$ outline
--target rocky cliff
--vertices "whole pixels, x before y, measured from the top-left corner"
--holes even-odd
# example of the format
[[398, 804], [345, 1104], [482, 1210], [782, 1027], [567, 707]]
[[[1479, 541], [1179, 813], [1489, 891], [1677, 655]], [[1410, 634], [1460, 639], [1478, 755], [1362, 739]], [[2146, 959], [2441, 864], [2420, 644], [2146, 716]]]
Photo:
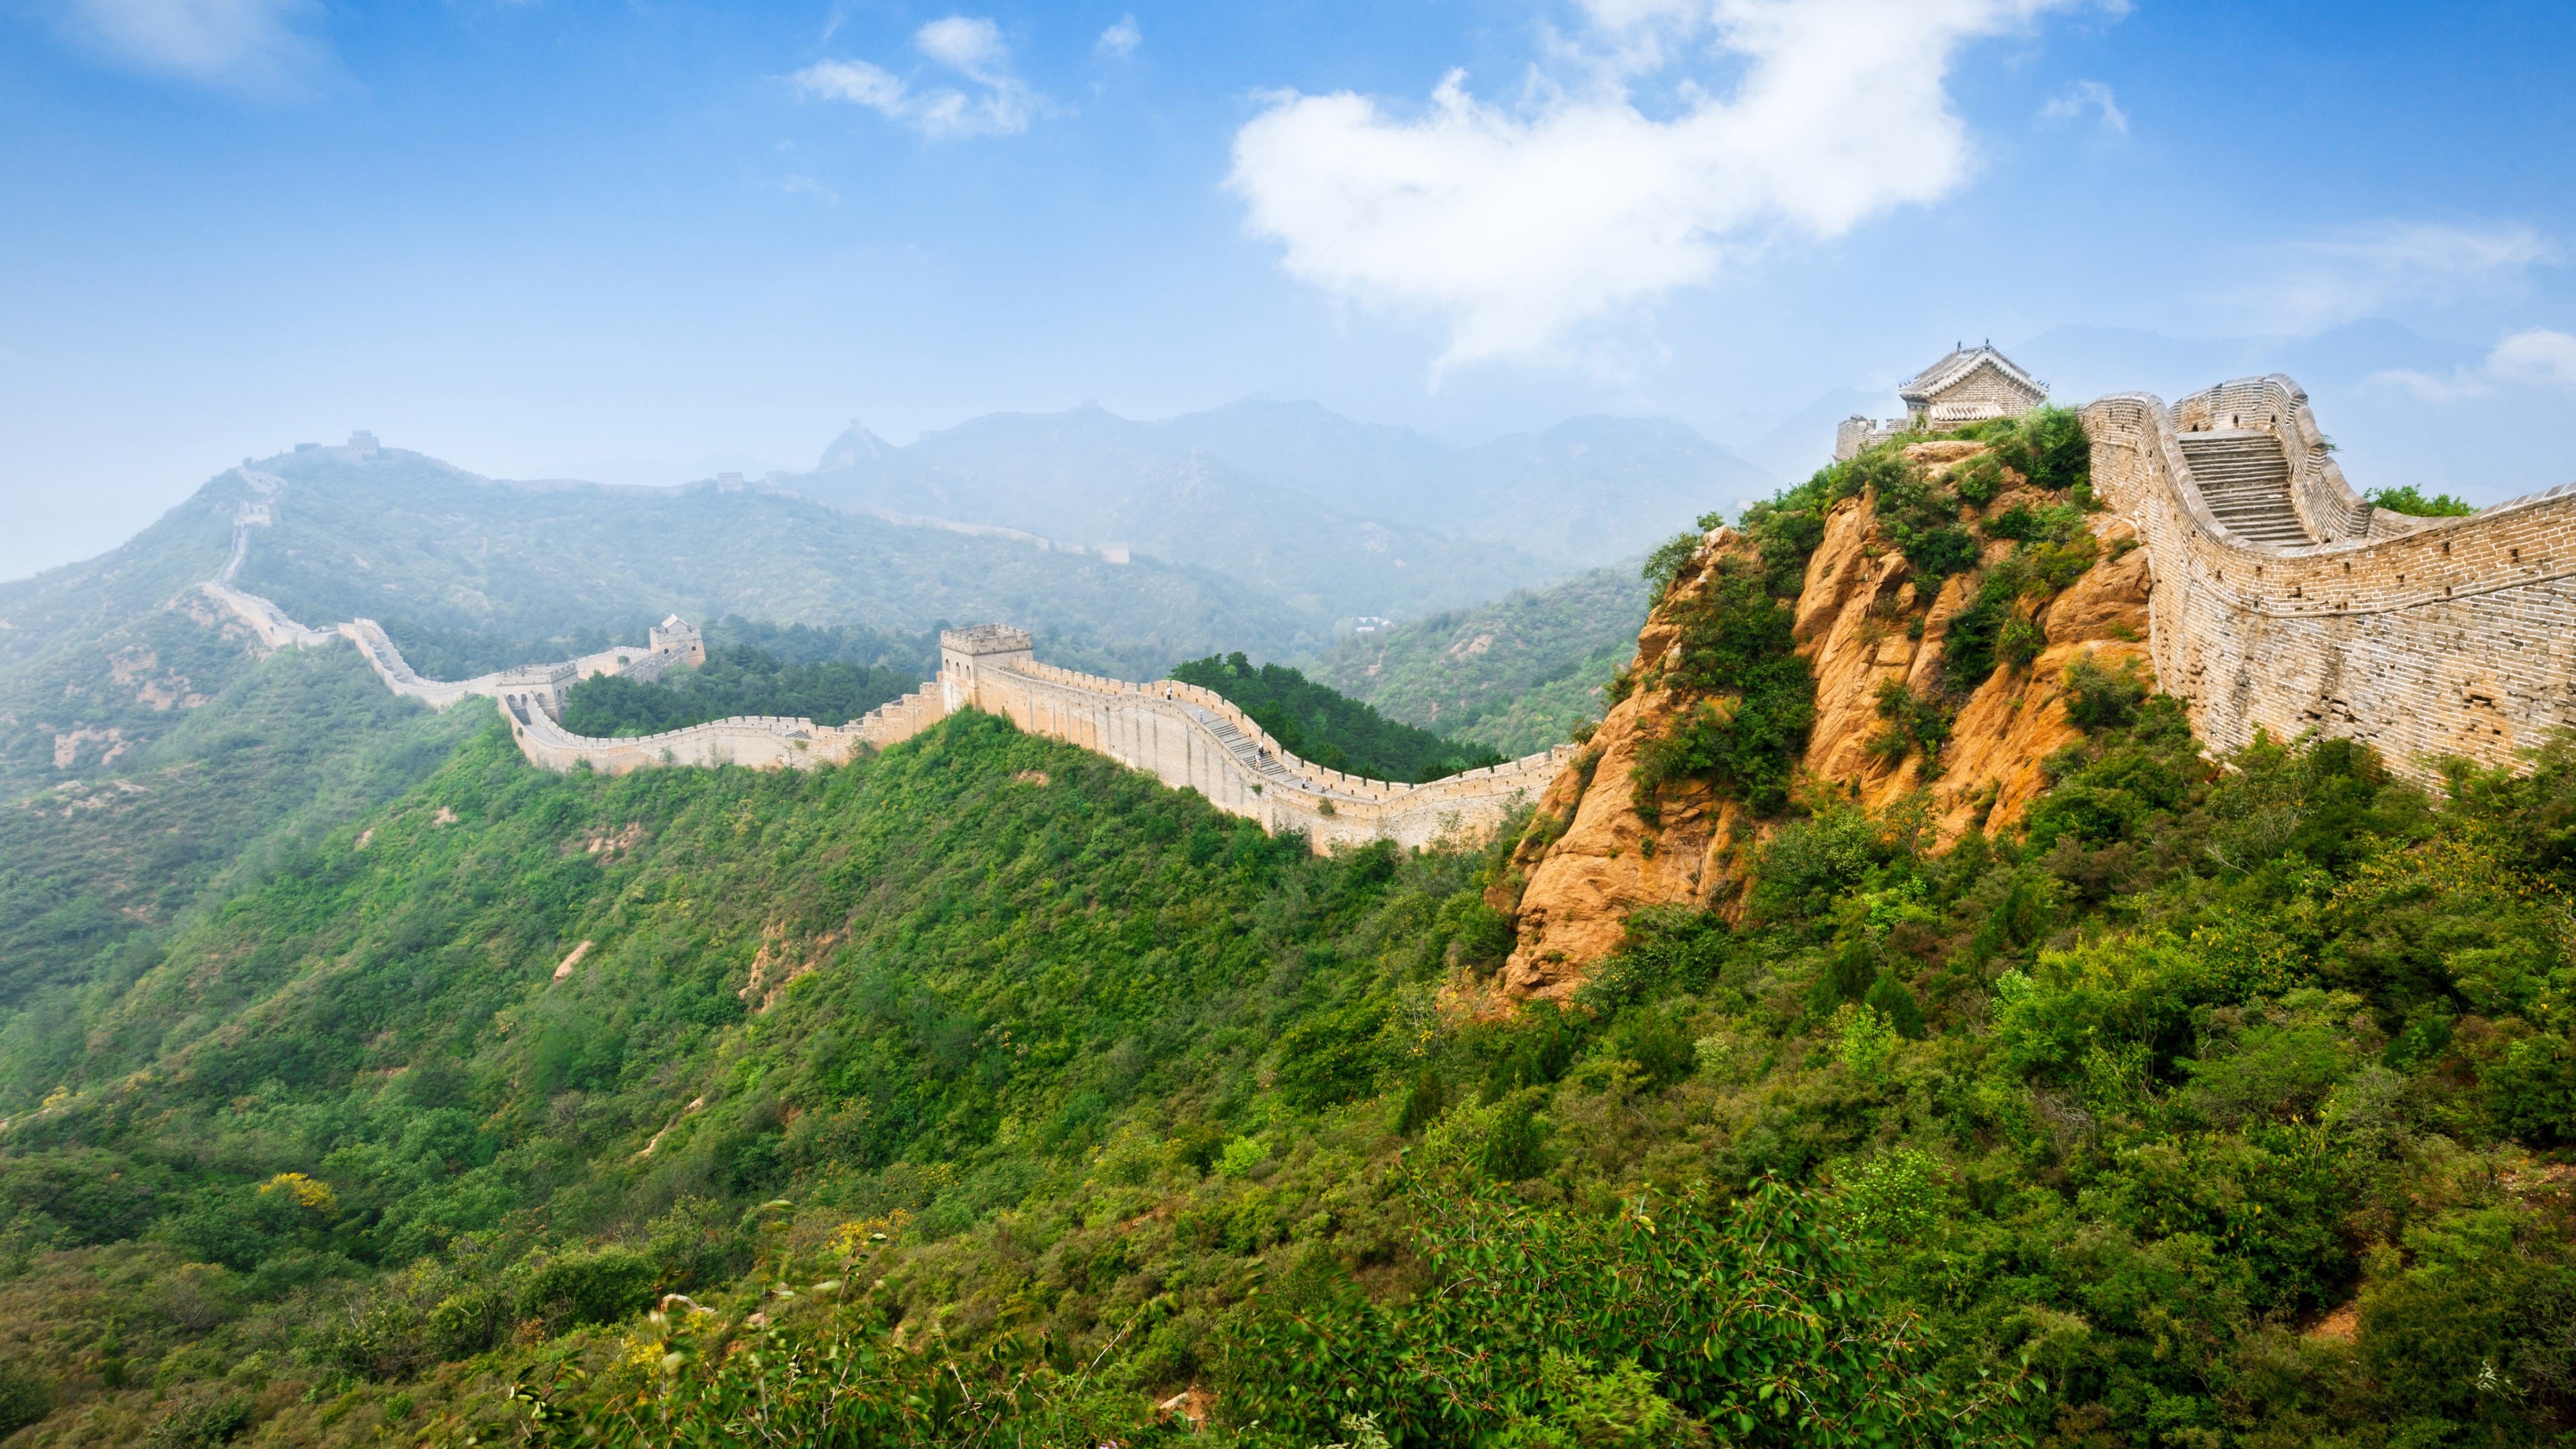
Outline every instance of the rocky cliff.
[[[1879, 486], [1821, 505], [1824, 524], [1791, 597], [1775, 606], [1794, 615], [1787, 644], [1813, 671], [1813, 715], [1796, 758], [1792, 796], [1811, 805], [1833, 792], [1877, 810], [1919, 799], [1941, 837], [2012, 829], [2045, 783], [2042, 762], [2078, 735], [2065, 710], [2066, 672], [2080, 659], [2146, 676], [2149, 567], [2129, 525], [1986, 463], [1992, 493], [1982, 505], [1962, 499], [1988, 490], [1948, 485], [1987, 449], [1972, 442], [1915, 443], [1902, 454], [1909, 486], [1955, 508], [1975, 556], [1934, 588], [1902, 549]], [[1620, 942], [1625, 917], [1643, 907], [1677, 902], [1739, 915], [1753, 856], [1784, 814], [1757, 815], [1746, 791], [1720, 778], [1640, 775], [1641, 761], [1695, 717], [1724, 718], [1739, 705], [1733, 688], [1692, 688], [1677, 669], [1690, 630], [1729, 571], [1758, 567], [1763, 549], [1743, 534], [1721, 527], [1705, 537], [1650, 613], [1622, 682], [1629, 689], [1549, 787], [1488, 902], [1514, 919], [1518, 939], [1501, 977], [1513, 997], [1562, 996]], [[1990, 674], [1962, 679], [1952, 635], [1972, 615], [1980, 652], [2000, 633]], [[2034, 539], [2034, 519], [2054, 518], [2058, 537]]]

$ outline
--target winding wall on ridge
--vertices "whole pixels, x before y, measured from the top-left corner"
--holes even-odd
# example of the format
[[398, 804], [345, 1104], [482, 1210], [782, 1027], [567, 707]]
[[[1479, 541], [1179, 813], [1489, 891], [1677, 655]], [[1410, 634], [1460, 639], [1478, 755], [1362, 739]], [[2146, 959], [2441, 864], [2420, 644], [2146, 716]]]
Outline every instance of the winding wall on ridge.
[[[2285, 739], [2312, 729], [2371, 742], [2395, 769], [2423, 779], [2446, 754], [2506, 767], [2555, 730], [2576, 724], [2576, 484], [2516, 499], [2467, 517], [2422, 520], [2371, 508], [2345, 484], [2299, 387], [2281, 375], [2227, 383], [2167, 407], [2147, 393], [2109, 395], [2081, 410], [2093, 442], [2093, 488], [2140, 529], [2153, 568], [2150, 647], [2161, 687], [2189, 701], [2196, 730], [2215, 749], [2242, 747], [2260, 730]], [[2260, 545], [2232, 532], [2209, 508], [2181, 445], [2184, 434], [2216, 428], [2268, 431], [2279, 438], [2290, 466], [2291, 499], [2312, 544]]]

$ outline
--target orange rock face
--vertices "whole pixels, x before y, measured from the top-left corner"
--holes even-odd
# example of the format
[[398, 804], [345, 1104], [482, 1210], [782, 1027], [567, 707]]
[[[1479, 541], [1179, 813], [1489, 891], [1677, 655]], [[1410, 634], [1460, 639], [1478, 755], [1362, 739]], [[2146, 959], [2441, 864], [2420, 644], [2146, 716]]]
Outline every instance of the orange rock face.
[[[1828, 786], [1877, 810], [1924, 793], [1945, 842], [1976, 828], [2013, 830], [2044, 783], [2040, 763], [2080, 734], [2065, 716], [2063, 679], [2070, 664], [2088, 655], [2117, 670], [2127, 660], [2148, 671], [2146, 601], [2153, 582], [2130, 525], [2110, 515], [2094, 516], [2100, 561], [2036, 612], [2046, 646], [2028, 670], [1999, 669], [1961, 704], [1936, 778], [1925, 779], [1919, 755], [1892, 762], [1867, 747], [1883, 728], [1877, 693], [1892, 678], [1925, 695], [1936, 691], [1946, 626], [1974, 597], [1971, 577], [1953, 576], [1929, 604], [1916, 598], [1911, 566], [1882, 535], [1868, 502], [1853, 498], [1833, 507], [1795, 605], [1794, 638], [1816, 673], [1818, 713], [1799, 771], [1806, 787]], [[1642, 690], [1616, 705], [1597, 726], [1585, 752], [1552, 783], [1505, 879], [1488, 891], [1488, 902], [1516, 918], [1518, 942], [1503, 971], [1503, 988], [1520, 998], [1561, 997], [1619, 944], [1627, 915], [1647, 906], [1679, 903], [1733, 913], [1740, 908], [1753, 853], [1771, 828], [1701, 783], [1668, 785], [1661, 798], [1660, 823], [1652, 826], [1634, 809], [1630, 773], [1640, 750], [1703, 700], [1668, 690]], [[1720, 558], [1753, 555], [1739, 535], [1715, 531], [1641, 630], [1634, 675], [1674, 657], [1680, 641], [1674, 606], [1704, 591]], [[1921, 462], [1947, 466], [1979, 450], [1972, 443], [1919, 444]], [[1988, 515], [2042, 496], [2017, 488], [1994, 500]], [[1989, 545], [1987, 564], [2012, 552], [2009, 542]]]

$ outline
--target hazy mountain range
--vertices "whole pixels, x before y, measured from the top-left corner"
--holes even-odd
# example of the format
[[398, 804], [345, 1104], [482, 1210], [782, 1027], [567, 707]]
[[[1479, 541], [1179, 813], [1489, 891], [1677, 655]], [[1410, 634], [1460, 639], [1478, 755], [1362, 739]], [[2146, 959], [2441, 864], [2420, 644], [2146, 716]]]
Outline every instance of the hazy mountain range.
[[[855, 425], [828, 447], [816, 471], [772, 480], [829, 503], [1023, 529], [1074, 544], [1122, 543], [1173, 561], [1226, 568], [1274, 585], [1295, 572], [1391, 592], [1387, 614], [1475, 601], [1553, 574], [1631, 556], [1688, 525], [1700, 514], [1773, 489], [1772, 476], [1678, 422], [1589, 416], [1471, 447], [1451, 447], [1404, 427], [1356, 423], [1314, 403], [1254, 399], [1166, 421], [1137, 423], [1090, 405], [1059, 414], [990, 414], [899, 448]], [[1395, 585], [1387, 576], [1429, 569], [1474, 587], [1433, 589]]]

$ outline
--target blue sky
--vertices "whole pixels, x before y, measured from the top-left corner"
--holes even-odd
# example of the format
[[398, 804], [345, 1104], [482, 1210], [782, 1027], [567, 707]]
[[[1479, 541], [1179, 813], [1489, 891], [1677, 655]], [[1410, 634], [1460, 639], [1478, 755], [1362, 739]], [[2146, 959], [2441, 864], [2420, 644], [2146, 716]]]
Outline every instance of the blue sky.
[[1749, 449], [1789, 417], [1883, 389], [1960, 338], [2023, 346], [2068, 402], [2124, 386], [2176, 393], [2235, 372], [2292, 366], [2358, 482], [2429, 481], [2487, 500], [2570, 480], [2563, 441], [2576, 421], [2575, 110], [2559, 72], [2576, 46], [2576, 6], [2050, 4], [2040, 0], [1470, 0], [1409, 4], [424, 3], [395, 8], [308, 0], [15, 0], [0, 19], [0, 452], [15, 526], [0, 538], [0, 576], [107, 547], [232, 460], [362, 428], [490, 475], [666, 473], [717, 455], [803, 468], [850, 417], [899, 442], [989, 410], [1052, 410], [1085, 400], [1147, 418], [1267, 392], [1469, 441], [1589, 412], [1669, 415]]

